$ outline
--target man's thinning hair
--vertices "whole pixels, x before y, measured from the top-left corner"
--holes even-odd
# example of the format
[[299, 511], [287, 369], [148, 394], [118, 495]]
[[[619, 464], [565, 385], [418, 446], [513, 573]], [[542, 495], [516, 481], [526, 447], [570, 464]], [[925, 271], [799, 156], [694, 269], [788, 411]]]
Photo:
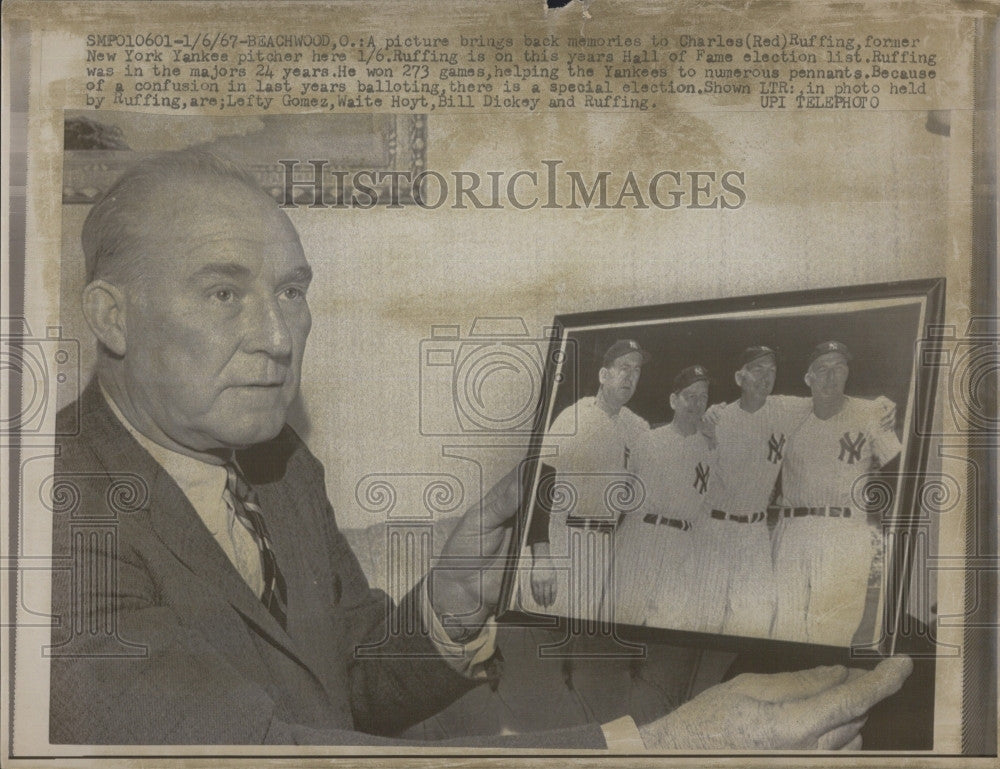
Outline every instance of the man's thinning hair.
[[140, 275], [144, 243], [155, 230], [171, 223], [168, 212], [156, 208], [155, 202], [163, 186], [170, 182], [189, 182], [201, 185], [215, 181], [235, 184], [260, 195], [266, 195], [257, 179], [246, 169], [233, 162], [207, 150], [187, 149], [155, 155], [142, 160], [130, 167], [91, 209], [83, 225], [81, 237], [85, 260], [87, 284], [99, 277], [120, 283]]

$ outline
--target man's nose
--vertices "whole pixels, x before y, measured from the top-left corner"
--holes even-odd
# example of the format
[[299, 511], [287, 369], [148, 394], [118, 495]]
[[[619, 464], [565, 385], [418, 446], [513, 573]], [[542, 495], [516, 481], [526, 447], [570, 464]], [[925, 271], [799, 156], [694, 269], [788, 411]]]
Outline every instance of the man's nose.
[[247, 321], [249, 326], [246, 337], [249, 352], [263, 352], [274, 358], [282, 359], [291, 357], [293, 345], [291, 333], [288, 322], [281, 310], [277, 297], [261, 298], [255, 305], [254, 311]]

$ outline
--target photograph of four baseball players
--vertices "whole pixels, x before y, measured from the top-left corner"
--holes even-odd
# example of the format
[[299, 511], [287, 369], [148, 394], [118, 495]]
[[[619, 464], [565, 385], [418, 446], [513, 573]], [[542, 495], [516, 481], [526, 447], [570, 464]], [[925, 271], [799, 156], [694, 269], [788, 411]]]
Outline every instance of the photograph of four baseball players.
[[737, 401], [709, 406], [712, 379], [704, 365], [688, 365], [674, 376], [668, 397], [673, 419], [656, 429], [627, 407], [650, 355], [633, 339], [618, 339], [602, 355], [598, 392], [560, 411], [543, 440], [540, 488], [547, 484], [548, 505], [536, 504], [527, 542], [531, 554], [530, 591], [522, 589], [522, 605], [534, 610], [587, 620], [849, 647], [865, 617], [872, 566], [880, 555], [881, 522], [864, 509], [862, 485], [876, 473], [890, 474], [897, 466], [902, 444], [894, 430], [897, 406], [887, 398], [866, 399], [845, 394], [853, 354], [837, 340], [823, 341], [810, 352], [804, 376], [811, 398], [772, 394], [779, 364], [778, 352], [765, 344], [744, 349], [731, 364], [740, 395]]

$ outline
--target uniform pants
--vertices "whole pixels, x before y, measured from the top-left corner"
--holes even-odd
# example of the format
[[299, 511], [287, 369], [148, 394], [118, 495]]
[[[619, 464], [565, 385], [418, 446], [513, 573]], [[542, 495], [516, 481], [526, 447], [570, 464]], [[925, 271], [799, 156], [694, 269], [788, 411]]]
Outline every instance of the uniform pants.
[[592, 528], [567, 526], [564, 518], [553, 516], [550, 520], [549, 534], [550, 551], [557, 573], [555, 602], [544, 612], [576, 619], [583, 624], [583, 630], [596, 631], [591, 625], [606, 624], [612, 621], [610, 595], [614, 553], [613, 548], [615, 533], [611, 525]]
[[849, 646], [863, 618], [872, 563], [876, 552], [870, 527], [864, 520], [810, 516], [801, 518], [782, 518], [776, 530], [774, 563], [778, 594], [777, 608], [772, 636], [778, 639], [845, 647]]
[[617, 530], [615, 543], [616, 591], [615, 617], [619, 622], [665, 628], [697, 630], [700, 626], [696, 602], [696, 570], [693, 548], [696, 544], [691, 530], [686, 531], [662, 524], [651, 524], [644, 521], [641, 513], [627, 514]]
[[704, 577], [699, 581], [705, 594], [706, 619], [719, 620], [722, 632], [729, 635], [769, 638], [776, 603], [771, 542], [766, 521], [747, 523], [729, 520], [708, 519], [703, 526], [705, 540]]

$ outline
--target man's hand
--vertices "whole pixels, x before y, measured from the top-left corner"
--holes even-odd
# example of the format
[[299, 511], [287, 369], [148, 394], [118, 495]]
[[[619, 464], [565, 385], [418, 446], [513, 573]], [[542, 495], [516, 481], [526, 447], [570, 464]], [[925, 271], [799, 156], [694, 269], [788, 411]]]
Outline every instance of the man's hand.
[[838, 666], [769, 675], [744, 674], [707, 690], [671, 713], [638, 729], [649, 750], [774, 750], [791, 749], [852, 750], [860, 748], [860, 732], [869, 711], [876, 703], [898, 691], [913, 669], [908, 657], [897, 657], [882, 661], [871, 673]]
[[727, 402], [719, 402], [708, 407], [702, 417], [702, 430], [704, 431], [708, 425], [713, 429], [720, 421], [722, 415], [723, 409], [727, 406]]
[[536, 543], [532, 550], [532, 566], [530, 574], [530, 580], [532, 595], [535, 602], [543, 607], [547, 607], [553, 604], [557, 595], [556, 572], [548, 548], [548, 543]]
[[461, 641], [475, 634], [489, 616], [495, 613], [503, 572], [503, 567], [515, 514], [520, 500], [519, 465], [493, 487], [480, 502], [466, 512], [454, 528], [429, 576], [432, 607], [450, 636], [455, 640]]
[[892, 400], [885, 396], [880, 396], [873, 401], [883, 410], [880, 416], [880, 427], [885, 430], [890, 431], [895, 431], [896, 423], [896, 405]]
[[703, 415], [699, 427], [699, 431], [706, 439], [713, 450], [716, 445], [716, 428], [720, 420], [723, 408], [728, 404], [724, 402], [711, 405]]

